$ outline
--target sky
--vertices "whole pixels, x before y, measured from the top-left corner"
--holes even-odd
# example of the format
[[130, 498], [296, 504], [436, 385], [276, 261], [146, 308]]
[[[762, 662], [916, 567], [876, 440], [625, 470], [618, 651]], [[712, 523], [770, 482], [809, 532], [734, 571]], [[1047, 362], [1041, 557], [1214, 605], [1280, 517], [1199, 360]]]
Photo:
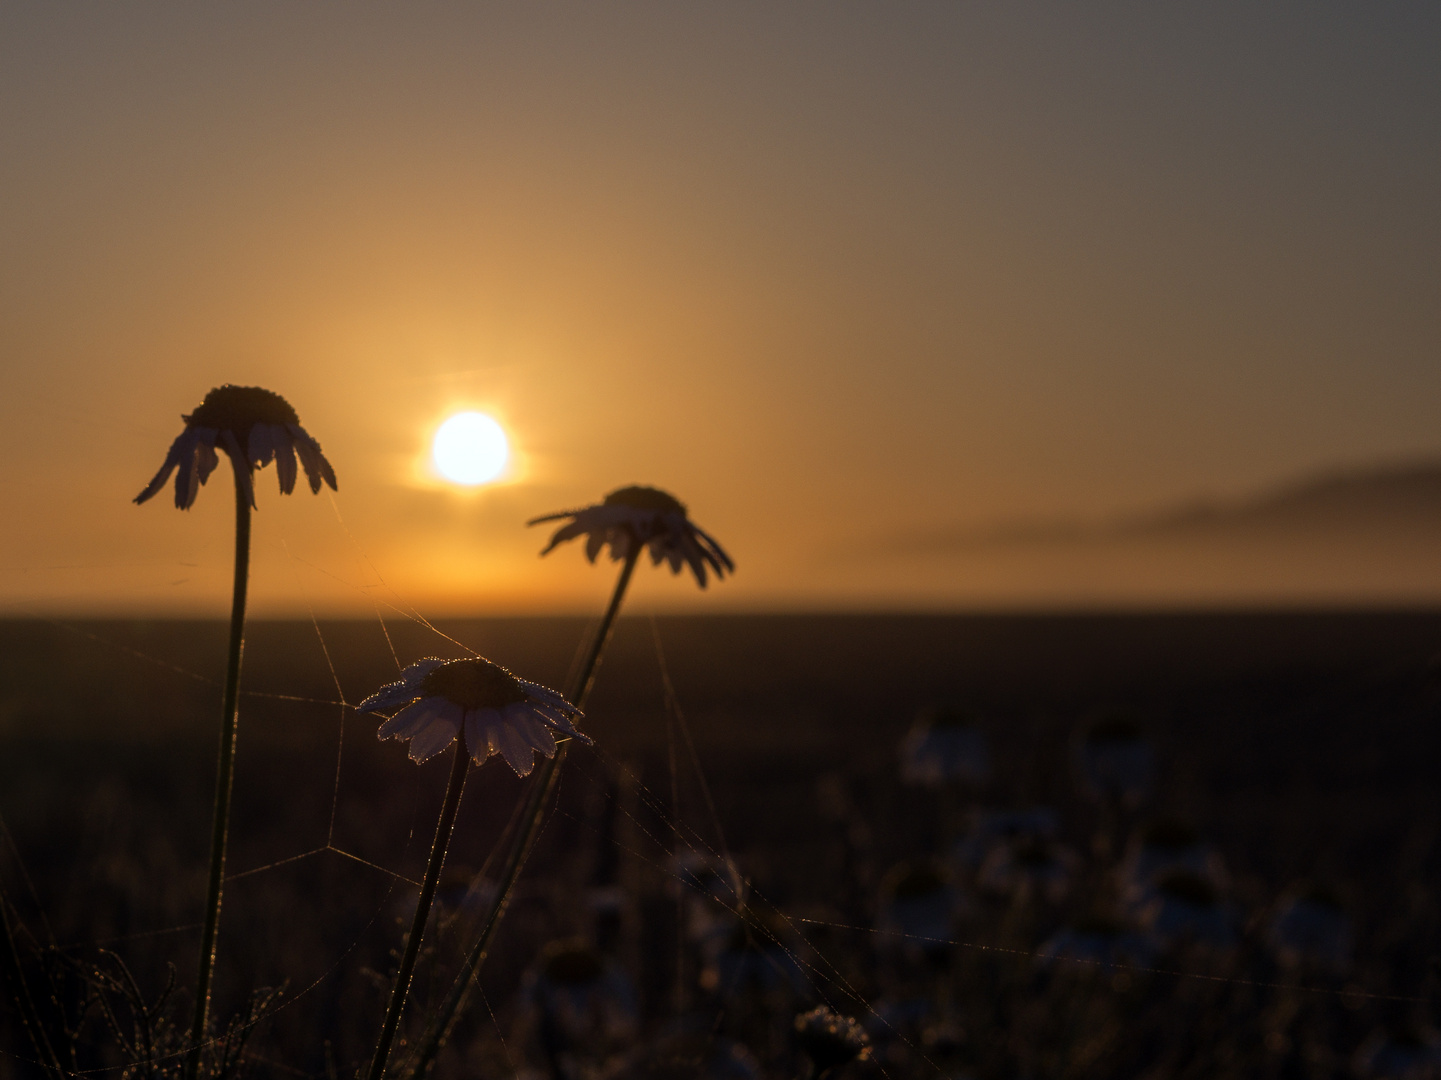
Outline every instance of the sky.
[[[638, 482], [672, 490], [736, 558], [736, 576], [705, 591], [659, 570], [640, 576], [636, 604], [669, 610], [874, 609], [1205, 600], [1164, 575], [1128, 593], [1123, 568], [1100, 581], [907, 556], [915, 536], [1020, 519], [1121, 516], [1198, 498], [1236, 498], [1319, 470], [1440, 457], [1441, 11], [1434, 4], [684, 3], [93, 5], [14, 2], [0, 8], [0, 444], [9, 466], [0, 477], [0, 614], [224, 614], [228, 604], [232, 510], [223, 475], [183, 514], [164, 500], [132, 506], [190, 410], [216, 384], [262, 385], [285, 395], [337, 468], [338, 494], [280, 498], [266, 469], [255, 526], [254, 611], [271, 614], [412, 609], [435, 615], [591, 610], [605, 599], [615, 572], [568, 547], [538, 560], [546, 535], [523, 522]], [[514, 459], [500, 482], [462, 491], [427, 468], [428, 438], [456, 409], [484, 410], [507, 429]]]

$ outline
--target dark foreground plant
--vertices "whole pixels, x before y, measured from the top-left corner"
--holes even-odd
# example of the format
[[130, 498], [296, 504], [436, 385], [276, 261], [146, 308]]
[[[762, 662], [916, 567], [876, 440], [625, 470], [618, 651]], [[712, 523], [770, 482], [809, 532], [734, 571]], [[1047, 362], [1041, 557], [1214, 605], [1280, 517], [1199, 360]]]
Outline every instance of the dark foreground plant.
[[219, 462], [219, 450], [231, 460], [235, 488], [236, 528], [232, 603], [214, 807], [207, 904], [199, 957], [197, 983], [186, 1076], [195, 1077], [208, 1023], [223, 885], [238, 722], [238, 688], [242, 657], [249, 566], [250, 512], [256, 507], [253, 472], [274, 461], [282, 494], [290, 494], [296, 485], [298, 457], [314, 494], [319, 492], [322, 481], [336, 490], [335, 474], [318, 443], [301, 427], [295, 410], [280, 396], [262, 388], [225, 385], [211, 391], [193, 413], [183, 416], [186, 427], [172, 444], [163, 465], [134, 501], [140, 505], [156, 495], [175, 472], [175, 506], [188, 510]]
[[[591, 563], [608, 546], [612, 560], [623, 564], [612, 595], [568, 697], [578, 709], [583, 708], [642, 550], [649, 549], [654, 565], [666, 560], [675, 574], [688, 565], [701, 589], [707, 585], [707, 567], [720, 579], [735, 568], [731, 559], [716, 541], [689, 520], [685, 505], [669, 494], [656, 488], [632, 485], [609, 493], [600, 504], [533, 518], [528, 525], [569, 519], [554, 533], [542, 556], [569, 540], [586, 536], [586, 556]], [[516, 834], [509, 849], [494, 898], [489, 907], [479, 935], [445, 999], [419, 1040], [408, 1075], [418, 1079], [428, 1070], [453, 1029], [506, 910], [513, 888], [528, 856], [567, 750], [563, 744], [542, 766], [531, 785]]]
[[515, 677], [507, 669], [480, 658], [451, 661], [429, 658], [408, 666], [397, 681], [387, 685], [357, 706], [365, 713], [399, 708], [378, 730], [379, 739], [397, 738], [410, 742], [409, 756], [419, 764], [455, 743], [454, 759], [418, 901], [368, 1075], [371, 1080], [382, 1078], [408, 994], [425, 928], [450, 841], [470, 761], [481, 764], [492, 754], [501, 754], [520, 777], [532, 772], [536, 751], [553, 760], [558, 754], [556, 734], [590, 741], [573, 726], [581, 712], [554, 691]]

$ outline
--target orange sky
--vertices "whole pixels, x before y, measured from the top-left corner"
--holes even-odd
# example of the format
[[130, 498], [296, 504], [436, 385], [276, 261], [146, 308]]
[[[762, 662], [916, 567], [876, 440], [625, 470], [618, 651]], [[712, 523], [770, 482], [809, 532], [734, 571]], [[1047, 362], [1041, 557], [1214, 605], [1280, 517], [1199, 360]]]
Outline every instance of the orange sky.
[[[1016, 575], [886, 555], [887, 541], [927, 530], [1031, 516], [1102, 516], [1209, 493], [1238, 494], [1320, 466], [1441, 454], [1437, 295], [1441, 19], [1432, 5], [1311, 6], [1266, 15], [1240, 4], [1161, 11], [1150, 5], [346, 5], [251, 4], [221, 7], [6, 5], [0, 16], [0, 439], [5, 455], [0, 611], [223, 612], [229, 573], [230, 494], [213, 482], [191, 512], [131, 504], [191, 408], [219, 382], [261, 384], [287, 396], [337, 467], [339, 496], [278, 499], [266, 474], [256, 526], [256, 611], [368, 611], [376, 597], [433, 613], [592, 609], [611, 584], [571, 549], [537, 561], [544, 536], [521, 522], [635, 481], [671, 488], [735, 554], [740, 573], [706, 597], [658, 572], [644, 577], [639, 603], [712, 609], [1044, 603], [1051, 594]], [[460, 493], [418, 475], [427, 436], [451, 409], [488, 410], [509, 429], [518, 459], [508, 482]], [[1105, 603], [1107, 588], [1057, 590]]]

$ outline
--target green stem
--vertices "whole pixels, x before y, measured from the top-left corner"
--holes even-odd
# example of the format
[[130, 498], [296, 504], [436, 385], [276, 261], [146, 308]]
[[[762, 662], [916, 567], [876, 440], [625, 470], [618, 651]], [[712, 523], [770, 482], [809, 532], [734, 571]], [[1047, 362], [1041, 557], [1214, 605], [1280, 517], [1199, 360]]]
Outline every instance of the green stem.
[[[447, 997], [427, 1028], [417, 1046], [409, 1073], [410, 1080], [420, 1080], [432, 1065], [435, 1057], [449, 1037], [507, 908], [511, 893], [529, 854], [568, 748], [568, 742], [561, 742], [553, 756], [542, 763], [530, 787], [520, 827], [511, 846], [498, 886], [478, 939], [467, 956]], [[568, 699], [579, 709], [583, 709], [593, 683], [598, 667], [641, 551], [640, 545], [633, 544], [622, 568], [609, 604]]]
[[194, 1080], [198, 1073], [202, 1046], [208, 1024], [222, 894], [234, 774], [234, 757], [238, 727], [238, 691], [243, 651], [244, 626], [249, 568], [251, 496], [241, 470], [250, 468], [247, 461], [232, 459], [236, 505], [236, 529], [233, 594], [215, 795], [206, 917], [202, 936], [194, 1013], [190, 1034], [191, 1044], [185, 1067], [186, 1080]]
[[392, 1044], [408, 994], [426, 923], [448, 848], [470, 761], [463, 733], [457, 736], [454, 761], [437, 826], [429, 862], [423, 882], [406, 948], [396, 975], [386, 1016], [368, 1075], [369, 1080], [382, 1080]]
[[0, 926], [3, 930], [4, 941], [0, 951], [0, 966], [3, 966], [7, 982], [11, 983], [12, 994], [22, 1021], [42, 1067], [48, 1074], [58, 1078], [63, 1076], [63, 1071], [43, 1028], [21, 966], [8, 905], [4, 897], [0, 893]]

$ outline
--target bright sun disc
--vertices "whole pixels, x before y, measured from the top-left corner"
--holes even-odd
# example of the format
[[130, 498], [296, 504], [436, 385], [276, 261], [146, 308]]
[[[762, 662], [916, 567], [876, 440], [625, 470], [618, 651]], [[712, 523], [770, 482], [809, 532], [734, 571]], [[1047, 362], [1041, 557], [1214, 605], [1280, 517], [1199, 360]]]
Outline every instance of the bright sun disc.
[[477, 412], [461, 412], [450, 417], [437, 429], [432, 446], [432, 455], [435, 466], [441, 475], [452, 482], [463, 485], [478, 485], [494, 479], [502, 472], [509, 455], [508, 441], [500, 425], [490, 417]]

